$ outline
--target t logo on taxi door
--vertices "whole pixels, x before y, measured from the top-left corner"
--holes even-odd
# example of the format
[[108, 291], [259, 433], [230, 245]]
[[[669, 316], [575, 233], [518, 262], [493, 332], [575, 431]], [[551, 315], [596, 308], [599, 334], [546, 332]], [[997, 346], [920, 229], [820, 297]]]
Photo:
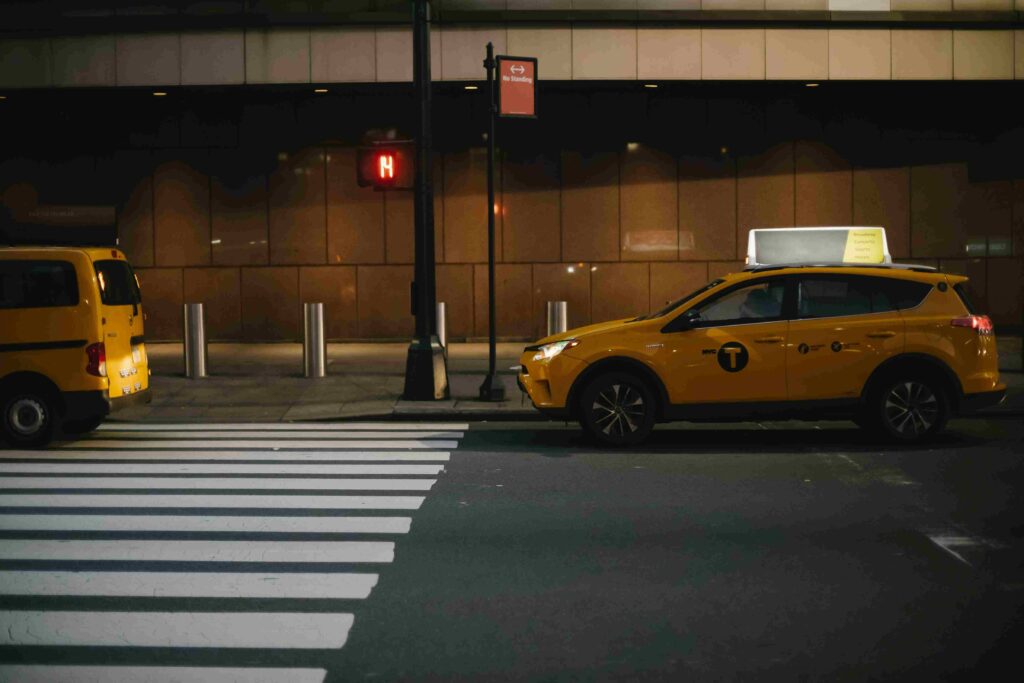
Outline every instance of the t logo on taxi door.
[[744, 369], [748, 363], [749, 357], [747, 349], [741, 344], [737, 342], [728, 342], [720, 347], [717, 353], [717, 359], [720, 366], [727, 372], [738, 372]]

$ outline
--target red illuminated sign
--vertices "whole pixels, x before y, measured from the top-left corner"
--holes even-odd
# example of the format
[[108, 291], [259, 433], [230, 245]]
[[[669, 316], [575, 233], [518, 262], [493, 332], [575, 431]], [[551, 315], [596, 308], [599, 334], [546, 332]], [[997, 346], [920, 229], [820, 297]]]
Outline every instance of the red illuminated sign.
[[528, 57], [497, 56], [498, 98], [498, 115], [502, 117], [536, 118], [536, 99], [537, 59]]
[[379, 190], [390, 189], [412, 189], [415, 181], [414, 158], [415, 151], [411, 142], [400, 142], [358, 148], [357, 153], [357, 182], [360, 187], [372, 187]]

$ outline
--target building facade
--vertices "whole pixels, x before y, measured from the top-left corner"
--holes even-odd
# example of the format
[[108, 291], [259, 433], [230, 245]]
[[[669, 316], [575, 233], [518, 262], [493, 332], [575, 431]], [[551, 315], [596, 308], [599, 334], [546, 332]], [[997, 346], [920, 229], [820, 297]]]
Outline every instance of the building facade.
[[[893, 257], [970, 275], [977, 297], [1000, 326], [1021, 326], [1024, 277], [1024, 100], [1024, 3], [1011, 0], [738, 0], [590, 1], [444, 0], [435, 3], [431, 58], [435, 82], [435, 212], [439, 299], [447, 303], [450, 338], [482, 338], [487, 330], [484, 50], [539, 58], [539, 120], [501, 122], [497, 142], [497, 329], [501, 338], [539, 337], [547, 300], [567, 300], [571, 326], [647, 312], [742, 264], [749, 228], [854, 224], [886, 226]], [[213, 340], [284, 340], [300, 338], [302, 302], [323, 301], [331, 339], [404, 339], [411, 335], [412, 195], [357, 187], [354, 151], [370, 129], [412, 130], [411, 41], [407, 1], [348, 2], [109, 3], [84, 12], [78, 3], [56, 2], [0, 11], [0, 199], [18, 235], [77, 234], [104, 222], [139, 270], [151, 339], [180, 339], [182, 303], [205, 302]]]

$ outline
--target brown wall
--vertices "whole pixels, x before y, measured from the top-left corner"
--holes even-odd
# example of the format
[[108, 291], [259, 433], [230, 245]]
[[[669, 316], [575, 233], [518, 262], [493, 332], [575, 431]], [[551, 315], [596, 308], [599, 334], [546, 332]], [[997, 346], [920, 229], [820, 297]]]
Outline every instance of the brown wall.
[[[723, 273], [742, 268], [749, 227], [862, 223], [887, 227], [892, 256], [970, 275], [977, 298], [1000, 324], [1020, 325], [1024, 274], [1024, 181], [970, 182], [965, 162], [890, 168], [854, 168], [822, 143], [784, 143], [752, 157], [680, 158], [635, 144], [620, 152], [581, 153], [502, 163], [497, 196], [497, 330], [501, 337], [535, 338], [541, 334], [546, 300], [568, 300], [571, 326], [649, 311]], [[144, 280], [150, 334], [155, 338], [179, 338], [181, 302], [204, 301], [214, 313], [210, 336], [221, 339], [296, 339], [302, 301], [325, 301], [331, 339], [402, 338], [412, 333], [413, 321], [408, 312], [408, 289], [412, 274], [412, 213], [407, 193], [379, 193], [355, 187], [352, 149], [317, 147], [286, 156], [268, 177], [230, 184], [192, 172], [184, 161], [163, 163], [132, 192], [121, 214], [121, 240]], [[441, 155], [436, 172], [439, 300], [448, 302], [450, 336], [455, 339], [487, 335], [485, 166], [481, 149]]]
[[[965, 162], [889, 167], [855, 167], [823, 143], [798, 141], [776, 145], [754, 156], [680, 157], [632, 143], [617, 152], [564, 152], [502, 162], [497, 181], [497, 330], [501, 337], [536, 338], [542, 333], [546, 300], [567, 299], [571, 326], [650, 311], [721, 274], [742, 268], [749, 228], [797, 225], [850, 224], [886, 226], [893, 257], [970, 275], [977, 300], [1001, 324], [1021, 325], [1024, 278], [1024, 180], [972, 182]], [[298, 339], [303, 301], [325, 301], [330, 339], [407, 338], [413, 331], [408, 292], [412, 273], [412, 209], [409, 192], [380, 193], [356, 186], [353, 149], [318, 145], [278, 154], [275, 165], [252, 170], [236, 150], [155, 154], [149, 171], [125, 190], [118, 216], [120, 242], [141, 275], [150, 338], [180, 339], [182, 302], [205, 302], [212, 339], [273, 340]], [[438, 155], [435, 171], [438, 299], [448, 303], [448, 330], [453, 340], [487, 334], [485, 154], [481, 148]]]

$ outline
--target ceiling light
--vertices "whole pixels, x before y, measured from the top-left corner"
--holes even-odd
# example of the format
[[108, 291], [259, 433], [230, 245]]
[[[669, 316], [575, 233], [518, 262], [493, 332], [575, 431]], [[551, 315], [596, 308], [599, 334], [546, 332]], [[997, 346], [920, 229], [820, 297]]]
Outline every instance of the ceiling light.
[[626, 146], [628, 151], [634, 151], [638, 150], [640, 146], [638, 142], [627, 142]]
[[468, 91], [473, 91], [478, 90], [478, 86], [476, 85], [466, 85], [465, 84], [464, 89]]
[[805, 86], [809, 88], [819, 87], [819, 83], [806, 83]]
[[644, 84], [644, 87], [647, 88], [651, 89], [655, 89], [659, 87], [658, 84], [654, 84], [648, 83], [649, 84]]
[[7, 96], [5, 95], [0, 95], [0, 100], [6, 100], [7, 98]]
[[155, 91], [151, 94], [156, 97], [162, 97], [167, 95], [167, 93], [162, 91]]
[[329, 92], [327, 88], [316, 88], [315, 90], [314, 88], [314, 93], [318, 93], [320, 94]]

